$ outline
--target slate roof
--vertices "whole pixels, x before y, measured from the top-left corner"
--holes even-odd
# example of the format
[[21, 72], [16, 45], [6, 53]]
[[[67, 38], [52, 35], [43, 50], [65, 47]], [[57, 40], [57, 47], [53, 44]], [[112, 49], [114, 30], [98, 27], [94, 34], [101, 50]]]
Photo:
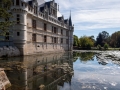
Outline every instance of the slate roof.
[[51, 1], [47, 2], [45, 2], [45, 5], [49, 6], [47, 7], [50, 8], [50, 5]]

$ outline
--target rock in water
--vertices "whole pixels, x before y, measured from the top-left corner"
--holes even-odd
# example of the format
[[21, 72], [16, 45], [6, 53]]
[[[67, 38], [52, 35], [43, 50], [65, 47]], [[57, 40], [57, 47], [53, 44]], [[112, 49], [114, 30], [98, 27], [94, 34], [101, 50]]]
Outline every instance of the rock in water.
[[45, 86], [45, 85], [42, 84], [39, 86], [40, 90], [44, 90]]
[[11, 86], [11, 84], [6, 75], [4, 71], [4, 69], [0, 68], [0, 90], [4, 90], [9, 87]]

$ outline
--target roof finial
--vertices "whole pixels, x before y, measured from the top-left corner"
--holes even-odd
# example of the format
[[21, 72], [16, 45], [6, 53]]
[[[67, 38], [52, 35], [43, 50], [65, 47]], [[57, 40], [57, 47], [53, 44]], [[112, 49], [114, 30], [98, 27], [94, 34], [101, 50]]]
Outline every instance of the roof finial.
[[71, 9], [70, 11], [70, 17], [71, 15]]
[[59, 3], [58, 5], [58, 12], [59, 10]]
[[71, 14], [71, 10], [70, 11], [69, 23], [69, 26], [72, 26]]

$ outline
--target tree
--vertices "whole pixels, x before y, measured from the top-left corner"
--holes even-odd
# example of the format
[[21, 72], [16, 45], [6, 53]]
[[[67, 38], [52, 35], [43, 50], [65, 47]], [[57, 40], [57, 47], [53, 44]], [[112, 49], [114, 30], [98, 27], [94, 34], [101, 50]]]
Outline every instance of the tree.
[[108, 32], [104, 31], [102, 31], [102, 32], [98, 34], [96, 41], [96, 47], [99, 43], [99, 45], [104, 46], [104, 44], [109, 42], [109, 37], [110, 37]]
[[79, 39], [80, 45], [82, 48], [91, 49], [92, 46], [94, 46], [94, 42], [88, 37], [86, 36], [84, 36]]
[[103, 41], [102, 34], [100, 32], [99, 35], [97, 37], [96, 42], [96, 46], [98, 45], [102, 46], [100, 45], [103, 45]]
[[104, 49], [107, 50], [109, 46], [106, 42], [104, 45]]
[[120, 31], [119, 31], [117, 32], [116, 32], [111, 35], [110, 46], [113, 47], [118, 47], [116, 48], [120, 47]]
[[75, 34], [73, 38], [74, 38], [73, 46], [79, 46], [79, 40], [77, 36]]
[[[4, 36], [9, 35], [8, 33], [10, 32], [9, 29], [13, 22], [8, 20], [10, 19], [9, 18], [13, 17], [12, 16], [10, 12], [8, 12], [10, 8], [12, 3], [11, 0], [0, 0], [0, 36]], [[7, 34], [6, 35], [6, 33], [7, 33]]]
[[100, 51], [102, 49], [101, 45], [98, 44], [97, 47]]
[[95, 40], [93, 35], [89, 37], [92, 41], [94, 44], [95, 46]]

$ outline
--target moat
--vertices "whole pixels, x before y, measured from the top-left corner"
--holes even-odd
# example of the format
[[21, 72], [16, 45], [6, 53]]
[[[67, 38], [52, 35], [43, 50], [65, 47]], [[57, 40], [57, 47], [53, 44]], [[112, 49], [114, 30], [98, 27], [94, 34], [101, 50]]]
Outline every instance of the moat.
[[107, 57], [103, 59], [98, 53], [92, 52], [64, 52], [66, 53], [61, 53], [42, 55], [36, 55], [20, 57], [5, 58], [0, 60], [0, 68], [4, 68], [5, 70], [5, 72], [12, 85], [11, 87], [6, 90], [120, 90], [120, 65], [120, 61], [118, 60], [113, 60], [113, 58], [111, 57], [105, 56]]

